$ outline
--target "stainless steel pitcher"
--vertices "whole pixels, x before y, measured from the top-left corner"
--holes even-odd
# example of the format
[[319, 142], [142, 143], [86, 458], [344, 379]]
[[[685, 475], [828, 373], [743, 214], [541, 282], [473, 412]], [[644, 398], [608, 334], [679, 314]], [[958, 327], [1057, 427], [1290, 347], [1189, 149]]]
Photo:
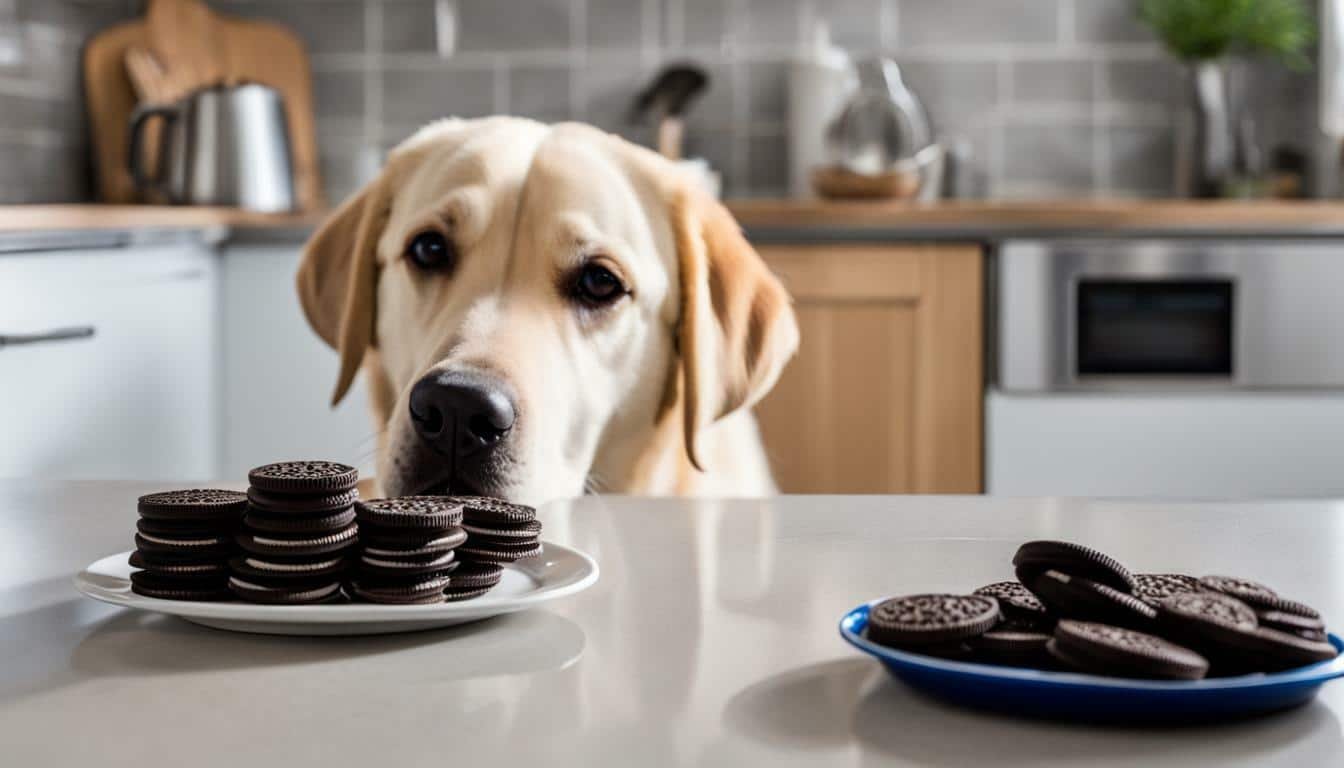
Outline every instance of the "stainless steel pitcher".
[[[131, 116], [128, 164], [138, 189], [158, 191], [174, 204], [232, 206], [260, 212], [283, 212], [295, 209], [295, 190], [283, 99], [275, 89], [257, 83], [231, 87], [217, 86], [196, 91], [172, 105], [142, 105]], [[164, 120], [155, 174], [147, 174], [143, 163], [145, 127], [156, 117]]]

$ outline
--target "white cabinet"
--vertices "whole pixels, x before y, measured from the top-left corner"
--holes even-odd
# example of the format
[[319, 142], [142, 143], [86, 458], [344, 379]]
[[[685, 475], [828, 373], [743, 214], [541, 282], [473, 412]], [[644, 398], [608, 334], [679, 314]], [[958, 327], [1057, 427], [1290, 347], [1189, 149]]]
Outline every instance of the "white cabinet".
[[59, 327], [86, 326], [94, 328], [91, 338], [0, 346], [0, 477], [36, 475], [47, 478], [209, 479], [215, 476], [217, 455], [218, 363], [217, 322], [217, 257], [208, 246], [190, 243], [100, 249], [0, 254], [0, 335], [38, 333]]
[[361, 381], [338, 409], [328, 407], [337, 371], [337, 356], [311, 331], [300, 310], [293, 282], [301, 246], [298, 240], [284, 244], [212, 246], [193, 242], [0, 254], [0, 336], [39, 334], [56, 328], [93, 327], [92, 337], [0, 346], [0, 477], [37, 476], [56, 479], [142, 479], [181, 483], [213, 481], [245, 482], [247, 469], [273, 460], [320, 458], [349, 462], [370, 473], [375, 438]]
[[369, 475], [375, 443], [362, 377], [337, 409], [328, 406], [337, 375], [337, 355], [312, 332], [301, 312], [294, 284], [301, 244], [297, 242], [278, 244], [234, 244], [224, 247], [222, 259], [222, 449], [218, 477], [244, 479], [248, 468], [271, 461], [305, 458], [320, 458], [350, 463]]

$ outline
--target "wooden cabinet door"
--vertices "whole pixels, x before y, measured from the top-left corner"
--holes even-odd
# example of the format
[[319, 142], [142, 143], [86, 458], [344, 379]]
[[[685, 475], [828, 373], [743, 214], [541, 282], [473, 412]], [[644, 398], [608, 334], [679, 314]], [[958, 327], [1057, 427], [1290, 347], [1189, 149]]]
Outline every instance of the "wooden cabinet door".
[[802, 332], [798, 357], [787, 367], [774, 391], [756, 408], [775, 479], [784, 493], [979, 493], [982, 487], [982, 375], [983, 259], [979, 245], [911, 245], [829, 244], [800, 246], [768, 245], [757, 249], [790, 289]]

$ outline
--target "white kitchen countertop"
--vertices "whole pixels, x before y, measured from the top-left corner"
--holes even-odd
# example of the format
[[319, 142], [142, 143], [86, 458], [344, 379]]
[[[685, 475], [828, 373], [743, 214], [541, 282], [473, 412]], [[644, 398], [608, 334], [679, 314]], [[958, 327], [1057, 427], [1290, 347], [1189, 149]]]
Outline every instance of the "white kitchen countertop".
[[835, 624], [848, 608], [882, 594], [969, 589], [1011, 576], [1010, 557], [1021, 540], [1045, 537], [1071, 539], [1102, 547], [1135, 569], [1226, 572], [1260, 579], [1340, 620], [1344, 615], [1344, 504], [1331, 502], [1156, 504], [1046, 499], [887, 497], [785, 497], [770, 501], [699, 502], [595, 497], [543, 510], [546, 538], [579, 547], [597, 557], [603, 573], [596, 587], [549, 608], [453, 629], [385, 637], [305, 639], [233, 634], [99, 604], [75, 593], [70, 576], [97, 557], [130, 548], [136, 495], [155, 489], [143, 484], [6, 481], [0, 485], [0, 749], [4, 765], [130, 766], [539, 765], [1052, 765], [1311, 766], [1344, 764], [1344, 682], [1327, 685], [1318, 701], [1302, 709], [1248, 722], [1191, 729], [1104, 728], [1017, 720], [951, 709], [911, 693], [839, 639]]

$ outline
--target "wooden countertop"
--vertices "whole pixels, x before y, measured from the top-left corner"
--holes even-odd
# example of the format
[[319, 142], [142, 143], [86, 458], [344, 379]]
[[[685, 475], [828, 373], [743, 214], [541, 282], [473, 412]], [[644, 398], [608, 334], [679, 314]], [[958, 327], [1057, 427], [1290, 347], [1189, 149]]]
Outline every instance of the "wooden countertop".
[[233, 229], [305, 229], [315, 226], [324, 216], [320, 213], [282, 214], [264, 214], [230, 208], [174, 206], [75, 204], [25, 205], [0, 206], [0, 232], [16, 232], [158, 229], [202, 229], [219, 227]]
[[[1318, 235], [1344, 235], [1344, 201], [1293, 201], [1271, 202], [1163, 200], [1036, 201], [955, 201], [932, 203], [838, 202], [767, 199], [729, 200], [728, 207], [750, 234], [771, 238], [810, 233], [892, 237], [934, 237], [971, 240], [1005, 236], [1138, 233]], [[228, 208], [70, 204], [52, 205], [0, 206], [0, 233], [107, 230], [192, 229], [218, 228], [248, 231], [308, 231], [323, 219], [325, 212], [297, 214], [261, 214]]]
[[932, 203], [802, 201], [762, 199], [731, 201], [728, 206], [746, 230], [754, 234], [787, 233], [822, 231], [899, 236], [935, 235], [952, 238], [975, 238], [989, 236], [1076, 233], [1104, 234], [1115, 233], [1344, 234], [1344, 201], [1196, 201], [1188, 200], [1006, 201], [951, 201]]

